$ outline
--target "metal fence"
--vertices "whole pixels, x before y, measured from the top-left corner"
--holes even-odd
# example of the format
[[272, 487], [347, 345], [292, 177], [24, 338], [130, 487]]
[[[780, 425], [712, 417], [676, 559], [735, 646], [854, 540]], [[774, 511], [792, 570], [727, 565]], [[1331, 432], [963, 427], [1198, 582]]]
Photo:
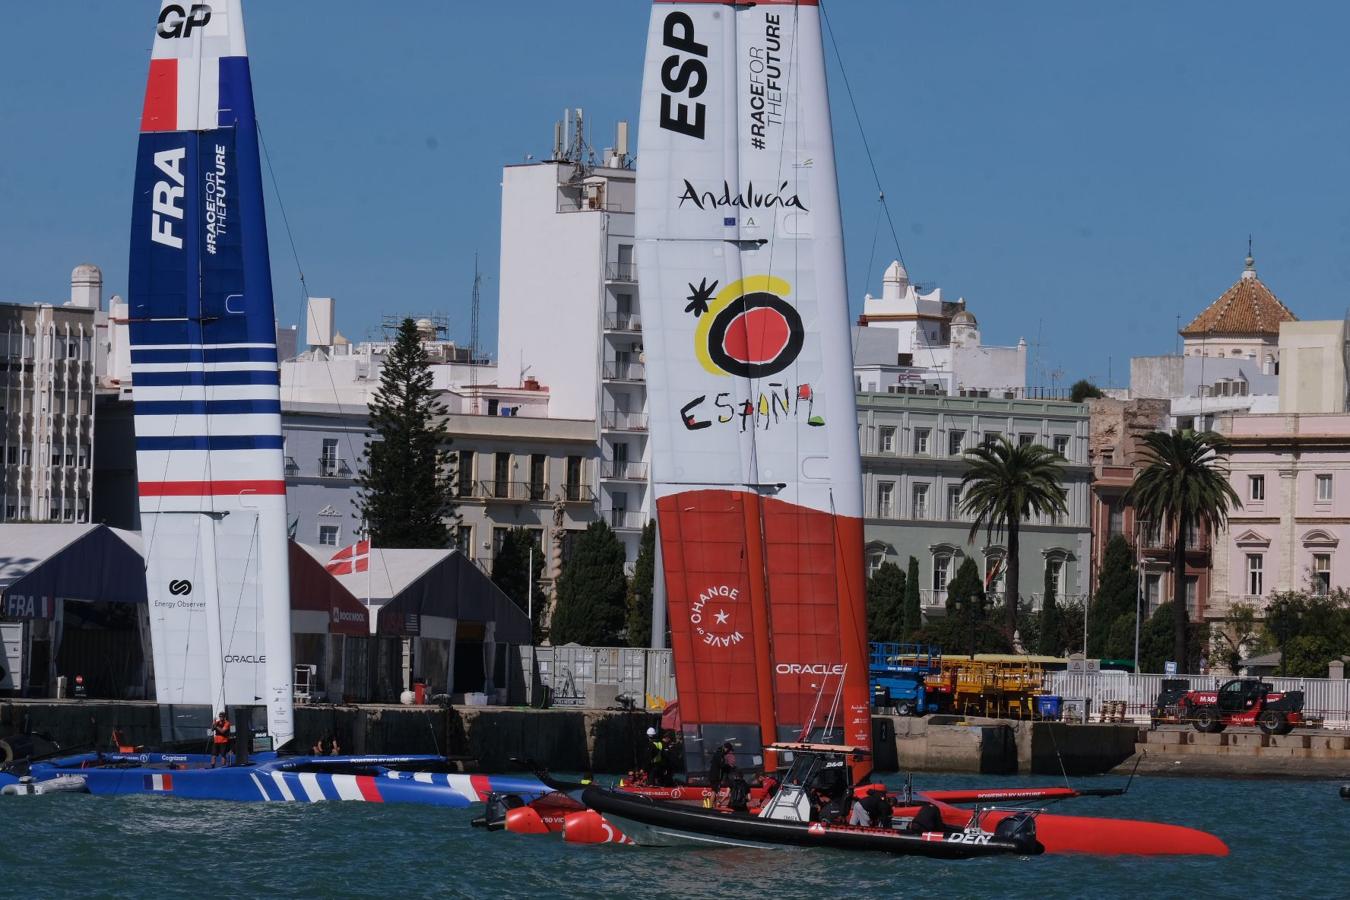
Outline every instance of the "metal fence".
[[563, 646], [521, 646], [519, 655], [526, 702], [532, 706], [543, 705], [542, 688], [550, 689], [552, 706], [582, 708], [620, 706], [619, 695], [628, 695], [637, 706], [658, 712], [677, 697], [671, 651], [639, 648], [601, 648], [567, 645]]
[[[1181, 677], [1188, 679], [1193, 690], [1214, 690], [1233, 676], [1173, 676], [1105, 671], [1096, 673], [1052, 672], [1046, 674], [1045, 688], [1049, 693], [1068, 698], [1089, 698], [1092, 711], [1101, 710], [1104, 700], [1126, 701], [1128, 714], [1136, 721], [1147, 723], [1164, 678]], [[1273, 691], [1281, 692], [1297, 690], [1305, 692], [1304, 712], [1308, 715], [1322, 718], [1326, 727], [1345, 729], [1350, 728], [1350, 679], [1296, 678], [1265, 676], [1262, 680], [1273, 685]]]

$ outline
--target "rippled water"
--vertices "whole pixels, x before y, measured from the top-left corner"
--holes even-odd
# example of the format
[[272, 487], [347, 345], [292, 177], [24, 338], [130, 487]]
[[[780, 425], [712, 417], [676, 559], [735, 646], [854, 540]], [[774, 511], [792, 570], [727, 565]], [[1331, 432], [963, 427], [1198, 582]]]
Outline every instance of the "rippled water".
[[[159, 797], [108, 798], [79, 795], [5, 799], [0, 804], [0, 883], [11, 896], [58, 897], [396, 897], [661, 897], [665, 896], [864, 897], [1343, 897], [1350, 896], [1350, 801], [1339, 799], [1336, 783], [1140, 778], [1126, 797], [1075, 800], [1052, 807], [1058, 812], [1170, 821], [1214, 832], [1234, 851], [1228, 858], [994, 858], [952, 862], [823, 851], [770, 851], [568, 846], [555, 838], [487, 834], [468, 825], [476, 811], [338, 803], [308, 805], [206, 803]], [[1047, 783], [1047, 779], [923, 776], [921, 787]], [[1078, 786], [1107, 785], [1118, 781], [1083, 779]]]

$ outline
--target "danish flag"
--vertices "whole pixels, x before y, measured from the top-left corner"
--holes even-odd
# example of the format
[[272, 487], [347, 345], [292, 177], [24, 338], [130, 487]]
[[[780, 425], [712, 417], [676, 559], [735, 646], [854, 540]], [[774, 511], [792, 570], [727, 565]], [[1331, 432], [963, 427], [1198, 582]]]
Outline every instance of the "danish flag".
[[337, 575], [344, 575], [367, 571], [369, 567], [370, 544], [369, 540], [362, 540], [337, 552], [325, 567], [329, 573]]

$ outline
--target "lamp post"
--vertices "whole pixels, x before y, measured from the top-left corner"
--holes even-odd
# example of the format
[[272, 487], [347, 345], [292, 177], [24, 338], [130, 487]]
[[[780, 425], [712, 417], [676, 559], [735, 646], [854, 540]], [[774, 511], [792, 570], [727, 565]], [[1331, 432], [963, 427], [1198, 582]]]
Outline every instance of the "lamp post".
[[533, 580], [534, 582], [533, 570], [534, 542], [532, 541], [529, 548], [529, 560], [527, 570], [527, 614], [529, 618], [530, 638], [531, 645], [533, 644], [535, 632], [533, 614]]

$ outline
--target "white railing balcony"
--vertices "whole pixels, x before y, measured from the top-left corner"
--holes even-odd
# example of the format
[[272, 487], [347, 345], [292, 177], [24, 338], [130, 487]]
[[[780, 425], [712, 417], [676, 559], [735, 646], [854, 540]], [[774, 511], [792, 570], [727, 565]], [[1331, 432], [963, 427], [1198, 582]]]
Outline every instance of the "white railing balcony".
[[606, 518], [612, 528], [617, 531], [628, 531], [641, 530], [645, 523], [645, 518], [642, 513], [634, 511], [612, 509], [606, 512]]
[[646, 414], [620, 412], [612, 410], [602, 411], [601, 422], [601, 429], [615, 431], [647, 431], [647, 418]]
[[927, 608], [945, 608], [947, 599], [947, 590], [920, 589], [920, 599], [922, 607]]
[[612, 261], [606, 264], [606, 277], [609, 282], [636, 283], [636, 265], [631, 262]]
[[603, 465], [602, 478], [613, 480], [646, 481], [647, 477], [647, 464], [635, 462], [623, 462], [605, 461]]
[[645, 367], [642, 363], [607, 361], [603, 365], [602, 370], [604, 379], [608, 380], [641, 382], [645, 379]]
[[625, 313], [614, 311], [606, 311], [604, 319], [605, 330], [627, 332], [641, 332], [641, 316], [636, 313]]

